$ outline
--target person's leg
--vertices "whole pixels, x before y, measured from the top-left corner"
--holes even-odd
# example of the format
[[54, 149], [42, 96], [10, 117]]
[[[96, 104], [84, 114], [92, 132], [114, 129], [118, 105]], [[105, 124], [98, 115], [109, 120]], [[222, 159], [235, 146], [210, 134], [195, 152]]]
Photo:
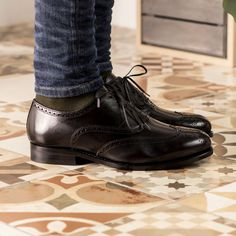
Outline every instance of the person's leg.
[[[112, 66], [110, 54], [111, 42], [111, 30], [112, 8], [114, 4], [114, 0], [96, 0], [95, 5], [95, 11], [96, 19], [95, 23], [96, 33], [96, 44], [98, 53], [97, 60], [100, 72], [106, 83], [109, 83], [109, 81], [115, 82], [123, 86], [128, 83], [129, 87], [131, 87], [130, 92], [132, 91], [132, 96], [126, 94], [122, 94], [125, 99], [132, 98], [134, 101], [128, 101], [136, 105], [139, 109], [147, 112], [151, 116], [156, 119], [168, 124], [187, 127], [192, 128], [196, 128], [201, 130], [207, 133], [212, 137], [211, 124], [205, 117], [193, 114], [188, 114], [184, 113], [180, 114], [179, 112], [173, 112], [156, 107], [144, 94], [143, 95], [141, 90], [134, 88], [133, 84], [129, 82], [129, 77], [124, 78], [116, 79], [116, 77], [112, 72], [113, 67]], [[127, 91], [124, 88], [123, 91]], [[125, 79], [126, 83], [123, 82]], [[142, 67], [146, 70], [142, 65]]]
[[[120, 92], [115, 83], [107, 83], [103, 86], [103, 81], [99, 76], [99, 70], [96, 64], [96, 51], [94, 35], [94, 0], [36, 0], [36, 46], [35, 59], [36, 81], [36, 91], [38, 95], [33, 101], [27, 119], [27, 134], [31, 144], [31, 159], [42, 163], [66, 165], [75, 165], [87, 163], [91, 161], [97, 163], [128, 170], [167, 169], [181, 167], [199, 160], [212, 154], [211, 141], [207, 135], [199, 131], [166, 125], [152, 119], [138, 109], [131, 103], [126, 101]], [[88, 101], [88, 97], [80, 96], [87, 93], [94, 100], [86, 106], [80, 105], [79, 109], [67, 109], [77, 95], [79, 99], [74, 104], [80, 104], [81, 99]], [[104, 65], [109, 65], [109, 61], [101, 61], [99, 68], [112, 69]], [[58, 106], [59, 102], [54, 101], [59, 99], [63, 101], [64, 106]]]
[[[35, 0], [36, 4], [35, 42], [35, 76], [36, 80], [35, 89], [38, 99], [48, 105], [57, 106], [55, 104], [63, 102], [68, 105], [73, 103], [77, 103], [75, 96], [84, 97], [88, 96], [83, 94], [91, 93], [100, 88], [103, 84], [96, 61], [97, 53], [95, 42], [95, 0]], [[63, 98], [73, 97], [68, 104]], [[59, 99], [44, 99], [49, 98], [61, 98]]]
[[113, 66], [112, 68], [111, 57], [111, 51], [110, 53], [111, 45], [111, 28], [112, 12], [112, 8], [114, 4], [114, 0], [96, 0], [95, 5], [95, 13], [96, 17], [95, 24], [96, 31], [95, 35], [96, 39], [97, 54], [97, 58], [96, 62], [97, 62], [101, 75], [112, 72]]

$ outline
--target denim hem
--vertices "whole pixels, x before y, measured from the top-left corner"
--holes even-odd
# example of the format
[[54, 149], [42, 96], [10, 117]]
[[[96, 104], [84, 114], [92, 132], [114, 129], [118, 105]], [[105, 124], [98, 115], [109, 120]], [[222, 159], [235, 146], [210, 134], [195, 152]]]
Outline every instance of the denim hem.
[[77, 96], [88, 93], [94, 92], [103, 86], [103, 81], [101, 77], [97, 78], [89, 82], [80, 84], [76, 86], [66, 87], [61, 87], [57, 88], [53, 87], [44, 87], [36, 86], [35, 89], [36, 94], [39, 95], [49, 97], [53, 97], [57, 98], [64, 97], [70, 97]]
[[108, 62], [98, 63], [98, 66], [100, 73], [110, 71], [114, 70], [113, 69], [112, 63], [110, 61]]

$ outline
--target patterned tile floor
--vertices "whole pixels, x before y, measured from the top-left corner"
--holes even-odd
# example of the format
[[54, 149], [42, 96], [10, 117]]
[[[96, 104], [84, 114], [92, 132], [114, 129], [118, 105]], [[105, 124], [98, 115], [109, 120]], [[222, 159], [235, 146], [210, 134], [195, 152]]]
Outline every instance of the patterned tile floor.
[[112, 57], [115, 73], [125, 75], [133, 64], [145, 64], [149, 70], [149, 74], [136, 80], [147, 90], [154, 102], [166, 108], [183, 111], [200, 113], [208, 117], [212, 122], [215, 133], [213, 138], [214, 154], [209, 158], [197, 164], [185, 169], [169, 171], [131, 172], [121, 171], [95, 164], [73, 167], [65, 166], [45, 165], [32, 162], [29, 158], [29, 144], [26, 136], [25, 125], [27, 114], [31, 100], [34, 96], [33, 86], [34, 80], [32, 64], [33, 52], [33, 31], [30, 25], [23, 25], [0, 29], [0, 236], [6, 235], [13, 236], [70, 235], [77, 236], [111, 236], [115, 235], [126, 236], [135, 235], [162, 236], [231, 236], [236, 235], [236, 70], [189, 61], [171, 57], [143, 52], [134, 47], [135, 37], [133, 31], [117, 28], [113, 28], [113, 36]]

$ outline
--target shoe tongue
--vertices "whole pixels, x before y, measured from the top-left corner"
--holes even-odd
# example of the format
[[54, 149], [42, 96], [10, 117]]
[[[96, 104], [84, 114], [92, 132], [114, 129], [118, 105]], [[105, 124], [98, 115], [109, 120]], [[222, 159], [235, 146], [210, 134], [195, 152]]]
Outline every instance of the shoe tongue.
[[[97, 100], [97, 108], [104, 107], [105, 111], [116, 114], [116, 119], [120, 120], [118, 121], [120, 127], [126, 128], [130, 126], [135, 128], [139, 126], [139, 120], [137, 120], [138, 113], [136, 116], [132, 113], [131, 114], [130, 109], [134, 112], [135, 107], [132, 107], [128, 102], [128, 104], [122, 96], [112, 96], [113, 92], [108, 89], [104, 86], [98, 90], [97, 91], [95, 95], [95, 97]], [[116, 77], [112, 80], [110, 80], [110, 83], [120, 78]], [[110, 98], [106, 95], [108, 94], [112, 95]], [[124, 117], [125, 115], [127, 119], [127, 122]], [[123, 106], [124, 110], [120, 107]], [[130, 110], [128, 112], [127, 108], [128, 109]], [[140, 111], [135, 111], [138, 112]]]
[[100, 98], [107, 94], [108, 93], [108, 89], [104, 86], [102, 87], [98, 90], [97, 90], [95, 94], [95, 98]]
[[105, 78], [104, 79], [105, 84], [106, 83], [110, 83], [111, 81], [116, 79], [117, 77], [112, 73], [110, 74]]

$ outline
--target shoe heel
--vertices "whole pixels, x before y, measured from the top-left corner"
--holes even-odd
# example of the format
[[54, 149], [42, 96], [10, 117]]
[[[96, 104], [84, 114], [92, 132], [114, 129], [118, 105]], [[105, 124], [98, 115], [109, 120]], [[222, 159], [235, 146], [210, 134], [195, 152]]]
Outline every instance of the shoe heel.
[[39, 146], [31, 143], [31, 159], [32, 161], [46, 164], [66, 165], [82, 165], [91, 163], [91, 161], [81, 158], [76, 155], [76, 153], [71, 150], [60, 148], [51, 148]]

